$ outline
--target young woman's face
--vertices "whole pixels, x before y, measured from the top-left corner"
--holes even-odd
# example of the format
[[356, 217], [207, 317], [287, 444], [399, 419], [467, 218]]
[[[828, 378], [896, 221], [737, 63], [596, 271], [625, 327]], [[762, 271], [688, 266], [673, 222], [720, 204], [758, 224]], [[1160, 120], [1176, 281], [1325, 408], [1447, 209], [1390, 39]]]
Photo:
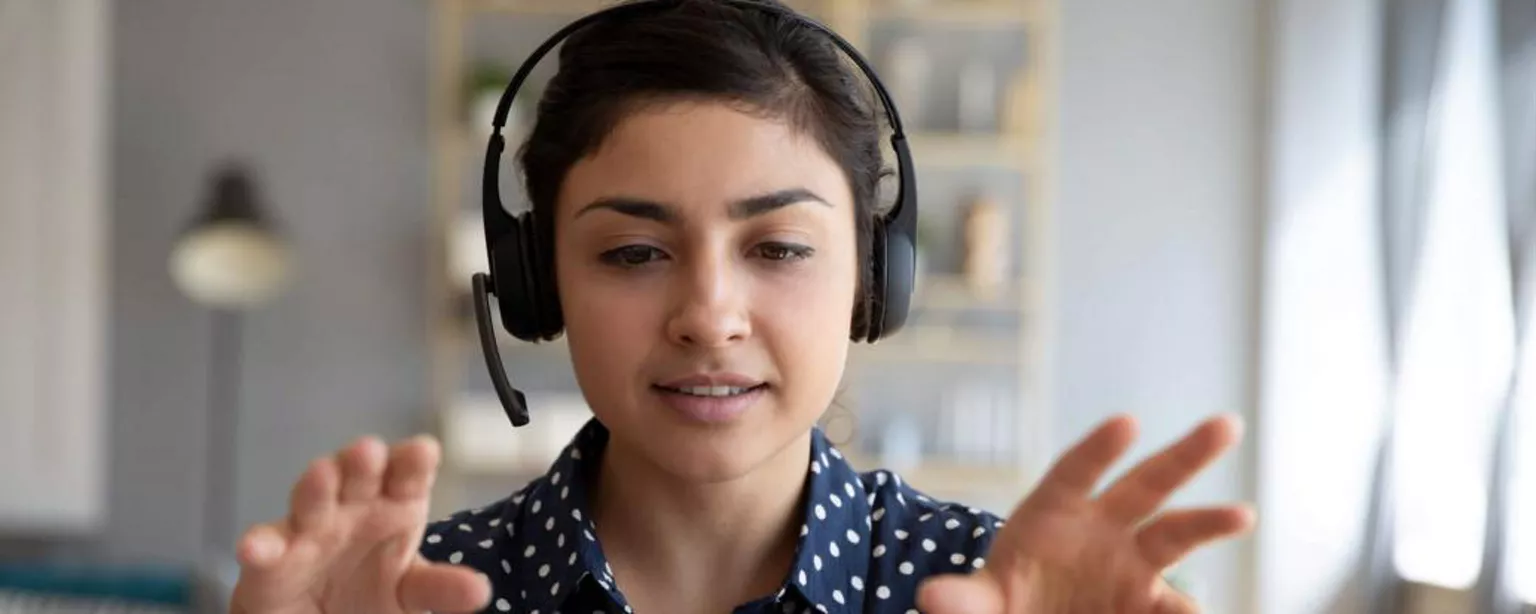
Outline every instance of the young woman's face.
[[812, 139], [782, 122], [743, 113], [723, 104], [690, 103], [649, 106], [626, 117], [595, 152], [572, 167], [562, 187], [557, 208], [557, 277], [576, 376], [588, 402], [617, 443], [674, 475], [704, 481], [724, 480], [749, 472], [803, 437], [833, 399], [845, 366], [856, 287], [857, 256], [852, 196], [845, 173]]

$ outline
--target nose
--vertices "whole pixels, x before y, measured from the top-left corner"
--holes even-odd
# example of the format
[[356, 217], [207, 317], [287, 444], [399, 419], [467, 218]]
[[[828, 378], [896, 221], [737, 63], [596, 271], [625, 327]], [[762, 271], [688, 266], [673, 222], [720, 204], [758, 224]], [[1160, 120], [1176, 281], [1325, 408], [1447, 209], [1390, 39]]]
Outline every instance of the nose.
[[701, 348], [719, 348], [738, 343], [750, 337], [751, 331], [745, 276], [738, 273], [727, 257], [695, 258], [674, 285], [675, 307], [668, 323], [668, 336], [676, 344]]

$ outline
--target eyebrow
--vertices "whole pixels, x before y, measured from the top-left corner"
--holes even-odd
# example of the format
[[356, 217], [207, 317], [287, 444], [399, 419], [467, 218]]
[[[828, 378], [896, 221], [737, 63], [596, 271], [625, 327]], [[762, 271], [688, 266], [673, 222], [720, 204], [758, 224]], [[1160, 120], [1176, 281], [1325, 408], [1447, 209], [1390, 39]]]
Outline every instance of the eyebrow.
[[[744, 198], [731, 203], [728, 213], [732, 219], [739, 220], [762, 215], [787, 206], [803, 202], [815, 202], [831, 207], [830, 203], [810, 190], [796, 187]], [[594, 210], [606, 209], [630, 216], [666, 223], [675, 223], [678, 217], [675, 209], [665, 204], [638, 198], [617, 196], [600, 198], [582, 208], [575, 216], [579, 217]]]

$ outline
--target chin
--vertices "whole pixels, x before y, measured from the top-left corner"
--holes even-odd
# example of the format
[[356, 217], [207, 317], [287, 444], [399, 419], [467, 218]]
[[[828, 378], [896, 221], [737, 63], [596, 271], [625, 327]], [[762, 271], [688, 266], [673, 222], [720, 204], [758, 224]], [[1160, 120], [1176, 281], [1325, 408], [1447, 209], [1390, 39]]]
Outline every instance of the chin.
[[766, 390], [748, 407], [731, 411], [705, 403], [700, 405], [712, 419], [701, 419], [693, 412], [679, 412], [675, 403], [668, 403], [653, 392], [627, 419], [628, 433], [615, 433], [662, 470], [685, 480], [706, 483], [729, 481], [751, 473], [777, 457], [791, 441], [808, 434], [814, 416], [803, 421], [784, 413], [772, 390]]

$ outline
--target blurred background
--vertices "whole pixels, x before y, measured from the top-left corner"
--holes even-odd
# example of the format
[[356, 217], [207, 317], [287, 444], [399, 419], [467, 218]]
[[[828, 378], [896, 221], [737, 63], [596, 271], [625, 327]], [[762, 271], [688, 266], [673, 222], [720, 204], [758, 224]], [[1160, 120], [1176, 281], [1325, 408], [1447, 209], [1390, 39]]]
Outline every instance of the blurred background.
[[[1212, 613], [1536, 613], [1536, 415], [1526, 346], [1536, 185], [1536, 0], [796, 0], [864, 51], [893, 93], [912, 139], [922, 197], [920, 284], [910, 328], [889, 342], [856, 347], [844, 390], [822, 425], [859, 468], [892, 467], [932, 494], [1007, 513], [1055, 456], [1100, 421], [1122, 411], [1137, 416], [1143, 435], [1120, 471], [1216, 412], [1242, 415], [1248, 438], [1176, 497], [1174, 505], [1254, 501], [1261, 519], [1255, 535], [1195, 554], [1173, 576]], [[561, 345], [500, 341], [512, 382], [529, 392], [534, 422], [514, 432], [491, 392], [466, 295], [469, 272], [484, 269], [478, 189], [491, 112], [512, 71], [545, 36], [600, 4], [594, 0], [332, 0], [328, 2], [0, 0], [0, 611], [217, 611], [235, 571], [228, 549], [244, 526], [285, 514], [290, 484], [310, 460], [368, 433], [394, 439], [428, 431], [446, 444], [436, 514], [493, 501], [538, 475], [588, 416]], [[554, 59], [540, 65], [512, 108], [507, 132], [517, 140]], [[509, 155], [500, 170], [508, 208], [525, 207]]]

